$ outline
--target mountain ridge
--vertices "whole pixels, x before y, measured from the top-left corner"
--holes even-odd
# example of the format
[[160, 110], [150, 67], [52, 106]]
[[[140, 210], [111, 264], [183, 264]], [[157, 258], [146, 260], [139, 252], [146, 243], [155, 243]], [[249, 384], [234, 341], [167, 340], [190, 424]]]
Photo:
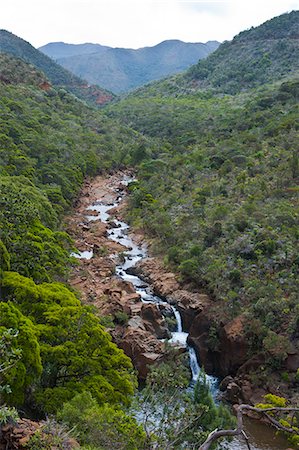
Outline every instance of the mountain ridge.
[[138, 49], [130, 49], [118, 47], [109, 47], [91, 43], [79, 44], [50, 43], [40, 48], [41, 51], [55, 60], [64, 67], [91, 82], [98, 84], [115, 93], [120, 93], [134, 89], [151, 81], [185, 70], [200, 59], [206, 57], [220, 45], [217, 41], [209, 41], [205, 43], [186, 43], [180, 40], [173, 39], [163, 41], [154, 46], [143, 47]]
[[296, 77], [299, 72], [299, 11], [293, 11], [272, 19], [259, 26], [241, 32], [230, 41], [223, 42], [215, 51], [183, 73], [169, 77], [164, 80], [154, 82], [147, 86], [141, 87], [136, 91], [136, 95], [154, 96], [158, 94], [164, 96], [190, 95], [210, 91], [211, 94], [227, 94], [234, 95], [239, 92], [249, 90], [267, 83], [277, 81], [283, 78]]
[[56, 63], [50, 58], [35, 48], [28, 42], [21, 38], [6, 30], [0, 30], [0, 52], [8, 54], [31, 64], [44, 73], [50, 82], [57, 87], [63, 88], [72, 93], [82, 100], [86, 101], [94, 105], [102, 105], [110, 101], [114, 98], [114, 95], [106, 90], [98, 86], [92, 86], [86, 81], [71, 73], [67, 70]]

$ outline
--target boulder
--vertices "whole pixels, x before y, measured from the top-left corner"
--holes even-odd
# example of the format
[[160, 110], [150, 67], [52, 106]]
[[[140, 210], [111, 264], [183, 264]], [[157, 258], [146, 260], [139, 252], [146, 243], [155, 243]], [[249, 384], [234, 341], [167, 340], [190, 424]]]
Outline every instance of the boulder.
[[171, 294], [171, 303], [175, 304], [181, 315], [182, 319], [183, 329], [188, 331], [192, 325], [195, 318], [203, 311], [206, 306], [210, 301], [209, 297], [205, 294], [200, 293], [196, 292], [192, 292], [185, 290], [181, 289], [177, 290]]
[[221, 377], [225, 377], [229, 374], [235, 374], [239, 368], [246, 362], [248, 347], [244, 329], [245, 321], [244, 316], [239, 316], [226, 324], [218, 327], [217, 332], [217, 342], [214, 348], [211, 348], [210, 337], [210, 328], [215, 326], [214, 322], [206, 308], [204, 308], [201, 313], [197, 315], [193, 321], [189, 332], [188, 343], [194, 347], [199, 358], [207, 373], [214, 374]]
[[[41, 438], [45, 437], [45, 442], [49, 440], [49, 433], [43, 432], [43, 428], [46, 423], [45, 421], [37, 422], [32, 421], [24, 418], [25, 419], [20, 419], [15, 423], [9, 423], [0, 427], [0, 450], [15, 449], [20, 449], [20, 450], [28, 448], [28, 443], [31, 437], [37, 432], [41, 435]], [[76, 448], [80, 448], [79, 443], [74, 439], [70, 438], [66, 438], [63, 443], [63, 448], [66, 450], [71, 450]], [[54, 445], [54, 438], [53, 440], [53, 446], [50, 448], [57, 448]]]
[[240, 398], [241, 390], [239, 385], [233, 381], [227, 385], [227, 387], [225, 393], [225, 397], [230, 403], [234, 404], [238, 403]]
[[286, 370], [291, 372], [295, 372], [298, 370], [299, 366], [299, 342], [297, 342], [297, 347], [293, 342], [290, 347], [291, 347], [289, 351], [288, 350], [288, 355], [286, 359], [285, 364]]
[[159, 339], [171, 338], [171, 336], [169, 332], [164, 318], [159, 309], [157, 305], [147, 303], [149, 304], [143, 304], [141, 310], [141, 316], [144, 322], [145, 328], [152, 333]]
[[162, 360], [165, 353], [165, 348], [164, 344], [151, 334], [149, 331], [143, 330], [139, 327], [134, 327], [130, 326], [125, 330], [124, 334], [118, 343], [119, 347], [123, 349], [126, 355], [130, 357], [134, 366], [138, 372], [138, 376], [141, 380], [145, 380], [148, 372], [148, 366]]

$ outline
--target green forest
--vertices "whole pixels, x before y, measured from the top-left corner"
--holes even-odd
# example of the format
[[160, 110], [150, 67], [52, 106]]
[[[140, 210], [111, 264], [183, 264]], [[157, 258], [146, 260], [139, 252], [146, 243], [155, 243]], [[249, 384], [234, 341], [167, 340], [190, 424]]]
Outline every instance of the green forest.
[[[50, 430], [60, 427], [54, 437], [35, 435], [26, 448], [33, 449], [69, 448], [65, 442], [73, 428], [81, 449], [136, 449], [197, 448], [215, 428], [232, 427], [235, 421], [225, 407], [213, 404], [204, 376], [197, 384], [193, 394], [184, 393], [189, 376], [183, 365], [181, 372], [170, 362], [152, 370], [141, 398], [136, 406], [137, 377], [131, 361], [112, 341], [95, 309], [81, 303], [79, 296], [68, 284], [69, 271], [75, 263], [73, 242], [63, 227], [64, 214], [71, 211], [86, 178], [122, 168], [135, 168], [137, 181], [131, 184], [127, 216], [133, 228], [142, 228], [150, 241], [152, 252], [164, 257], [165, 266], [178, 273], [183, 281], [199, 286], [213, 298], [210, 352], [217, 352], [220, 327], [237, 316], [245, 317], [249, 356], [264, 354], [264, 367], [252, 375], [258, 387], [267, 378], [277, 376], [288, 385], [290, 399], [299, 387], [299, 373], [286, 367], [286, 357], [299, 351], [298, 238], [298, 203], [299, 49], [297, 35], [299, 12], [293, 12], [271, 20], [259, 27], [242, 33], [183, 74], [146, 86], [100, 110], [77, 98], [74, 89], [49, 83], [49, 76], [27, 58], [23, 61], [7, 48], [0, 56], [0, 379], [0, 425], [16, 420], [17, 413], [36, 419], [55, 417], [55, 426], [49, 422]], [[142, 405], [155, 414], [164, 402], [167, 411], [163, 429], [145, 429], [135, 418]], [[298, 425], [284, 421], [285, 428], [292, 429], [292, 444], [299, 446]], [[280, 406], [279, 401], [272, 396], [267, 404]]]

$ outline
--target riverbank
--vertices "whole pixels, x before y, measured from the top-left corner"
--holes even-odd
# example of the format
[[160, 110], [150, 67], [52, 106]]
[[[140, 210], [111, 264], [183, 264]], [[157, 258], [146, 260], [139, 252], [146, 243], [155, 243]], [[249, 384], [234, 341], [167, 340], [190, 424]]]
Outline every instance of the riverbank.
[[[91, 182], [85, 183], [73, 214], [67, 220], [68, 230], [75, 240], [76, 245], [80, 252], [77, 265], [74, 269], [70, 281], [73, 287], [80, 291], [83, 303], [95, 306], [101, 317], [105, 317], [105, 322], [114, 340], [132, 360], [140, 379], [145, 379], [147, 374], [147, 365], [163, 360], [166, 352], [164, 342], [160, 339], [170, 337], [169, 325], [173, 316], [171, 305], [175, 306], [181, 314], [184, 329], [190, 331], [188, 340], [196, 349], [202, 360], [202, 355], [206, 357], [206, 364], [210, 363], [207, 342], [210, 324], [209, 311], [213, 301], [206, 294], [180, 282], [176, 275], [166, 270], [159, 258], [144, 258], [144, 254], [140, 256], [143, 239], [141, 235], [128, 238], [125, 232], [128, 226], [121, 221], [126, 203], [126, 187], [123, 179], [129, 180], [132, 175], [128, 170], [106, 177], [98, 177]], [[228, 379], [225, 387], [228, 398], [232, 403], [238, 402], [244, 394], [251, 395], [247, 400], [253, 403], [262, 399], [265, 390], [254, 391], [244, 376], [241, 386], [233, 379]], [[224, 325], [224, 335], [227, 343], [231, 358], [236, 358], [235, 351], [240, 345], [240, 322], [235, 321], [229, 326]], [[167, 299], [167, 303], [157, 305], [141, 301], [147, 299], [148, 293], [143, 285], [142, 279], [151, 284], [155, 295]], [[129, 273], [125, 276], [119, 272], [124, 266]], [[136, 273], [143, 279], [138, 278], [138, 289], [136, 289]], [[127, 265], [122, 264], [126, 257]], [[243, 446], [235, 446], [236, 450]], [[135, 246], [134, 241], [140, 244]]]

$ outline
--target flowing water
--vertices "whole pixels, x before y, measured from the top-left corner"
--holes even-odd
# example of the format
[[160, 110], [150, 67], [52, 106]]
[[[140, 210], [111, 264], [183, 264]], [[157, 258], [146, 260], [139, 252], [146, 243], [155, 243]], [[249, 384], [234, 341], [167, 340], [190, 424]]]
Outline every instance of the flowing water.
[[[159, 304], [165, 304], [166, 302], [153, 293], [150, 285], [137, 276], [129, 273], [131, 268], [135, 266], [139, 261], [147, 256], [147, 249], [145, 244], [138, 246], [132, 239], [129, 234], [129, 225], [122, 221], [111, 218], [109, 211], [117, 206], [123, 198], [124, 193], [117, 198], [115, 203], [108, 204], [97, 202], [89, 206], [87, 209], [99, 213], [96, 215], [87, 215], [86, 218], [91, 221], [99, 220], [105, 223], [112, 223], [112, 227], [108, 231], [108, 235], [110, 239], [125, 246], [127, 249], [123, 254], [121, 260], [116, 266], [116, 275], [125, 281], [132, 283], [136, 291], [140, 295], [143, 302]], [[288, 447], [286, 440], [279, 436], [275, 436], [272, 429], [255, 421], [245, 419], [245, 430], [250, 439], [251, 450], [286, 450]], [[173, 312], [177, 322], [177, 329], [172, 334], [170, 341], [178, 344], [187, 348], [192, 376], [191, 386], [195, 384], [201, 372], [201, 369], [194, 348], [187, 345], [187, 341], [188, 333], [184, 332], [182, 328], [182, 321], [179, 311], [172, 305]], [[235, 439], [222, 448], [233, 450], [249, 450], [244, 440], [240, 437]], [[216, 399], [219, 392], [217, 378], [207, 375], [207, 380], [210, 386], [212, 396]], [[93, 251], [84, 251], [73, 256], [89, 259], [93, 256]], [[128, 177], [124, 179], [123, 184], [126, 185], [133, 180]]]

